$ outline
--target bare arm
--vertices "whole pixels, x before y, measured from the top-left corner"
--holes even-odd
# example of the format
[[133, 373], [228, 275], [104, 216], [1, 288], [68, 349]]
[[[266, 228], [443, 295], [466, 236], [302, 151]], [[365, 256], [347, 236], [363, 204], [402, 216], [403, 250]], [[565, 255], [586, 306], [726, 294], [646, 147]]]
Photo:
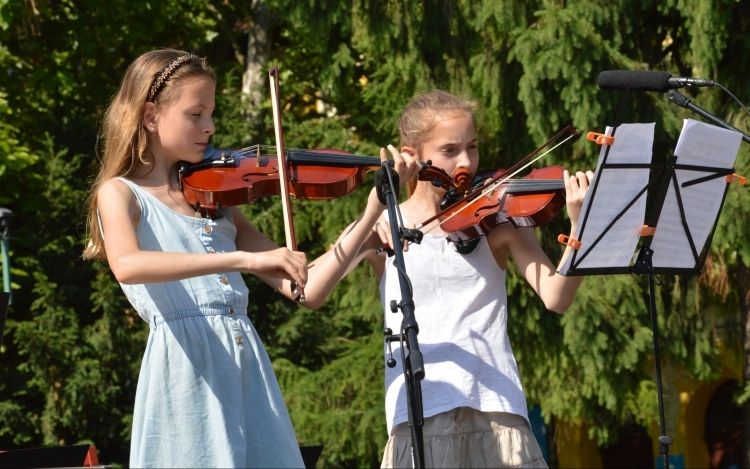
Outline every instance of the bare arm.
[[[559, 313], [563, 313], [570, 307], [583, 280], [583, 277], [567, 277], [557, 273], [553, 263], [541, 248], [533, 230], [523, 229], [514, 229], [508, 223], [497, 228], [490, 233], [489, 239], [490, 245], [497, 257], [500, 252], [502, 257], [507, 258], [508, 251], [513, 257], [514, 261], [529, 283], [542, 300], [546, 308]], [[570, 238], [576, 238], [578, 215], [589, 183], [593, 177], [593, 172], [583, 173], [579, 172], [574, 176], [569, 176], [566, 170], [565, 174], [566, 194], [566, 203], [571, 225]], [[560, 266], [572, 252], [572, 248], [567, 246], [560, 262]]]
[[365, 210], [359, 218], [347, 227], [332, 248], [309, 265], [309, 278], [308, 285], [305, 290], [307, 298], [307, 306], [313, 309], [319, 308], [340, 280], [353, 270], [365, 256], [368, 250], [363, 244], [370, 237], [373, 226], [384, 208], [377, 199], [374, 188], [372, 189]]
[[226, 271], [237, 271], [276, 276], [289, 277], [303, 284], [306, 279], [304, 254], [281, 250], [263, 253], [249, 253], [240, 251], [228, 253], [189, 253], [146, 251], [141, 250], [136, 235], [137, 224], [140, 216], [140, 208], [136, 199], [130, 188], [123, 181], [111, 180], [103, 184], [98, 193], [98, 204], [105, 238], [104, 243], [109, 265], [118, 281], [126, 284], [166, 282]]
[[[318, 309], [340, 280], [353, 270], [363, 258], [367, 258], [381, 277], [384, 263], [383, 256], [376, 256], [374, 249], [384, 246], [373, 228], [383, 212], [385, 206], [378, 201], [375, 189], [371, 189], [367, 205], [361, 216], [344, 230], [332, 248], [317, 259], [309, 264], [309, 281], [305, 289], [306, 299], [306, 306], [312, 309]], [[400, 182], [403, 184], [421, 169], [419, 161], [407, 154], [399, 153], [393, 146], [388, 147], [394, 159], [394, 169], [399, 175]], [[381, 160], [386, 160], [385, 150], [381, 149]]]

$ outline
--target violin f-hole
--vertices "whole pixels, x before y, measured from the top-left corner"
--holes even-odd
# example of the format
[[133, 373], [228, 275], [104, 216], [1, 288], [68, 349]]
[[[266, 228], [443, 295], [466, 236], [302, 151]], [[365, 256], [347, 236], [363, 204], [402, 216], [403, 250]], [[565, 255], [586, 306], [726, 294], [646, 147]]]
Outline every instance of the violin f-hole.
[[242, 180], [247, 182], [251, 182], [252, 176], [258, 176], [262, 177], [269, 176], [275, 176], [278, 172], [277, 168], [273, 168], [276, 170], [270, 173], [254, 173], [252, 172], [243, 174], [242, 179]]

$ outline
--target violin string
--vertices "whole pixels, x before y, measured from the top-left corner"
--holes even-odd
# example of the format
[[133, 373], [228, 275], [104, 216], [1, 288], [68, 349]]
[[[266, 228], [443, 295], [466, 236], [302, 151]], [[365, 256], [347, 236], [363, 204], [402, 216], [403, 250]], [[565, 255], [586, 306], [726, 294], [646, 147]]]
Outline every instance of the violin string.
[[[576, 135], [574, 134], [569, 136], [547, 151], [531, 160], [526, 164], [522, 166], [515, 171], [504, 178], [491, 184], [473, 199], [444, 219], [436, 223], [431, 227], [422, 233], [426, 234], [446, 222], [483, 197], [493, 192], [498, 187], [523, 170], [560, 146]], [[416, 227], [416, 229], [421, 230], [422, 226], [421, 224]]]
[[[294, 162], [301, 163], [310, 162], [324, 166], [330, 164], [337, 165], [349, 163], [355, 165], [379, 165], [380, 161], [378, 157], [349, 154], [331, 154], [324, 151], [317, 151], [308, 149], [296, 148], [285, 148], [285, 153], [291, 164], [292, 153], [294, 156]], [[231, 156], [241, 158], [245, 157], [254, 158], [260, 157], [277, 158], [276, 150], [275, 146], [261, 144], [257, 144], [252, 146], [236, 150], [231, 153]]]

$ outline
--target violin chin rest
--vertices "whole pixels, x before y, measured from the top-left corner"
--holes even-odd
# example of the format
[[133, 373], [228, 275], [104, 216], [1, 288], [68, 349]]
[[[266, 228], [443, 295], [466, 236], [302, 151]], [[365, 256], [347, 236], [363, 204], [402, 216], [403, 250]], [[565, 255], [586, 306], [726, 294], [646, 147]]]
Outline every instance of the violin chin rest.
[[481, 238], [476, 238], [476, 239], [463, 243], [453, 242], [457, 252], [464, 255], [471, 253], [477, 246]]
[[204, 155], [203, 160], [211, 159], [214, 155], [216, 151], [216, 150], [211, 144], [207, 144], [206, 148], [204, 151]]
[[444, 195], [440, 203], [440, 211], [445, 210], [449, 206], [460, 199], [464, 194], [457, 194], [455, 187], [451, 187]]

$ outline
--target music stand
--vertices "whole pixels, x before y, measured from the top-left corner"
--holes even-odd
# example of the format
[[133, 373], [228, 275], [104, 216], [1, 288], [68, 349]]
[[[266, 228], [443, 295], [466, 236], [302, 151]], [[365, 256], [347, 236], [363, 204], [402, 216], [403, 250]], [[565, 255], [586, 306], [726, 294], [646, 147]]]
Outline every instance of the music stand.
[[[567, 241], [575, 249], [558, 271], [565, 275], [644, 274], [648, 276], [660, 427], [659, 438], [663, 467], [668, 468], [668, 451], [673, 439], [666, 435], [654, 287], [655, 274], [698, 275], [702, 270], [730, 182], [739, 182], [739, 177], [733, 175], [733, 166], [741, 141], [741, 134], [686, 118], [675, 153], [663, 163], [654, 163], [652, 152], [654, 124], [624, 124], [616, 128], [607, 128], [604, 134], [590, 134], [589, 139], [603, 145], [594, 181], [583, 202], [577, 240]], [[646, 202], [650, 190], [654, 197], [646, 225]], [[641, 245], [636, 261], [632, 260], [639, 240]], [[628, 194], [625, 198], [617, 191], [622, 186]], [[694, 207], [700, 197], [703, 201], [702, 207]], [[681, 256], [680, 252], [688, 252], [689, 256]]]

